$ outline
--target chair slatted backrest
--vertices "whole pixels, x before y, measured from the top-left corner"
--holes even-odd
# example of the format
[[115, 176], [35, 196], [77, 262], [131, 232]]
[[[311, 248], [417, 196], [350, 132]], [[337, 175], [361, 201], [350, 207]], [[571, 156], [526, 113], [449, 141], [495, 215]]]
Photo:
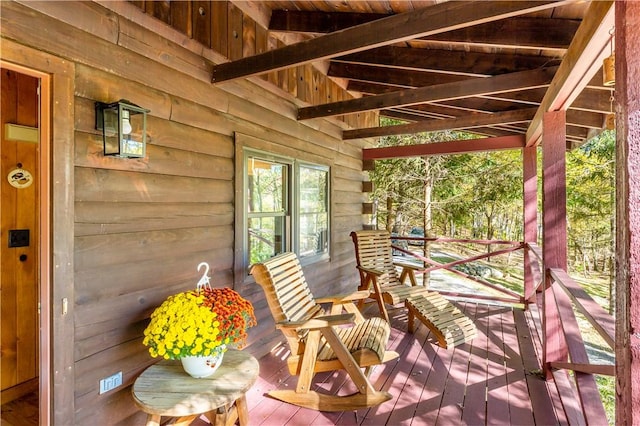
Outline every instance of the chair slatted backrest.
[[364, 268], [376, 270], [387, 273], [378, 279], [381, 285], [392, 284], [399, 284], [399, 278], [398, 273], [393, 263], [393, 259], [390, 235], [387, 231], [373, 230], [352, 231], [351, 235], [355, 246], [357, 264]]
[[[322, 307], [316, 303], [304, 276], [303, 271], [295, 253], [283, 253], [264, 262], [254, 265], [251, 269], [251, 273], [264, 290], [271, 313], [276, 323], [286, 321], [299, 321], [309, 319], [324, 314]], [[299, 343], [307, 334], [282, 330], [289, 342], [292, 353], [299, 353]]]

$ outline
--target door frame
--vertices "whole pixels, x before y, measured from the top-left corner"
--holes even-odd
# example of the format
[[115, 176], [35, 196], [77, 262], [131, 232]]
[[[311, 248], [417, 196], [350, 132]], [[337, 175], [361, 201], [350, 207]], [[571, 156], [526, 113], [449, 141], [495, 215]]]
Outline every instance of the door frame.
[[75, 68], [73, 62], [0, 37], [1, 67], [38, 78], [40, 82], [39, 117], [39, 178], [40, 190], [39, 221], [39, 300], [40, 304], [39, 327], [39, 424], [65, 424], [74, 418], [75, 409], [74, 388], [74, 330], [73, 326], [74, 284], [73, 264], [74, 234], [74, 88]]
[[39, 185], [38, 194], [38, 221], [39, 231], [37, 236], [38, 254], [37, 274], [38, 278], [38, 299], [39, 313], [38, 317], [39, 361], [38, 371], [40, 404], [40, 424], [49, 424], [50, 418], [45, 414], [50, 412], [49, 401], [50, 387], [49, 374], [51, 361], [50, 344], [50, 281], [50, 199], [50, 107], [50, 75], [1, 60], [0, 67], [26, 75], [37, 78], [39, 82], [38, 105], [38, 128], [39, 132], [38, 147], [38, 181]]

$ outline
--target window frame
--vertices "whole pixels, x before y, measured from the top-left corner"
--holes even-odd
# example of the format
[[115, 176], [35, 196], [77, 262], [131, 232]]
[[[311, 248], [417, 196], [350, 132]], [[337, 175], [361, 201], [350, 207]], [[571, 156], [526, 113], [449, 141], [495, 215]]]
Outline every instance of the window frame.
[[[289, 217], [285, 213], [287, 232], [285, 250], [293, 251], [298, 254], [300, 250], [300, 214], [301, 210], [300, 201], [300, 168], [304, 167], [319, 170], [326, 172], [327, 247], [323, 252], [301, 257], [300, 261], [302, 265], [307, 265], [322, 261], [330, 261], [331, 243], [331, 167], [326, 164], [265, 151], [265, 150], [237, 144], [236, 149], [237, 160], [236, 177], [236, 185], [238, 197], [236, 204], [236, 270], [245, 272], [242, 277], [237, 277], [236, 281], [245, 282], [248, 278], [249, 268], [251, 268], [248, 235], [248, 222], [251, 216], [248, 210], [248, 188], [249, 181], [248, 176], [249, 158], [254, 158], [285, 165], [289, 168], [287, 180], [288, 186], [285, 190], [289, 209]], [[239, 239], [237, 233], [242, 234]]]

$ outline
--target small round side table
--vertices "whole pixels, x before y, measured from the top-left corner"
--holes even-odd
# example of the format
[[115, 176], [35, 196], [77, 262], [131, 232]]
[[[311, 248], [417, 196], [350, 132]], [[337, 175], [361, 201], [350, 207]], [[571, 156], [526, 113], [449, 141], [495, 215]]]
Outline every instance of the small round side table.
[[184, 371], [179, 360], [164, 360], [150, 366], [136, 379], [132, 389], [133, 398], [138, 407], [148, 415], [147, 426], [158, 426], [162, 416], [177, 417], [175, 425], [187, 425], [204, 413], [213, 425], [233, 425], [237, 419], [242, 426], [248, 425], [248, 413], [245, 393], [256, 381], [259, 371], [258, 361], [250, 354], [237, 350], [229, 349], [224, 355], [222, 364], [212, 376], [205, 378], [193, 378]]

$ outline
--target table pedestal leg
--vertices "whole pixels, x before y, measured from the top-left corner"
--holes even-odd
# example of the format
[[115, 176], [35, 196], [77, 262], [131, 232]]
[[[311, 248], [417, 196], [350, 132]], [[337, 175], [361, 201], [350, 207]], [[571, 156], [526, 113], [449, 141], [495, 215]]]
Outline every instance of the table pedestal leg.
[[160, 424], [161, 417], [160, 415], [152, 414], [148, 414], [148, 416], [146, 426], [159, 426]]
[[244, 395], [235, 401], [237, 409], [238, 418], [240, 426], [245, 426], [249, 425], [248, 407], [245, 395]]

